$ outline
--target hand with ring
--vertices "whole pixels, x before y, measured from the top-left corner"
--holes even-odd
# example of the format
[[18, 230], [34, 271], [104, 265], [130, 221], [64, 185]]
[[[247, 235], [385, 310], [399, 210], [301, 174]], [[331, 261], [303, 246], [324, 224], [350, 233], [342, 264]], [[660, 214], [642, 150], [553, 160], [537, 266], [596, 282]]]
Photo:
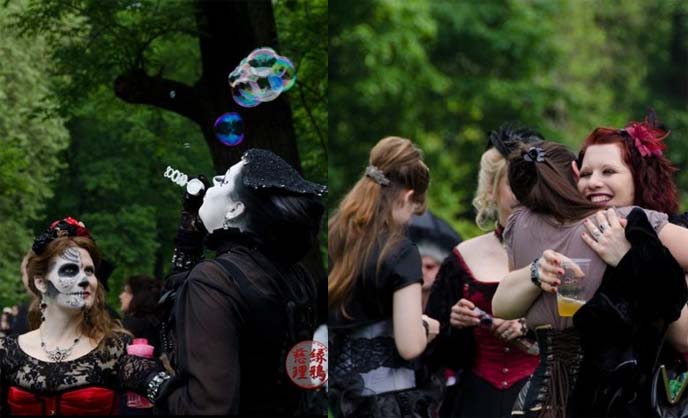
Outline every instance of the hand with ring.
[[493, 327], [492, 332], [495, 337], [505, 342], [507, 342], [519, 337], [523, 336], [522, 331], [523, 328], [521, 324], [520, 320], [505, 320], [497, 318], [493, 318]]
[[480, 322], [479, 314], [474, 310], [475, 306], [473, 302], [462, 298], [451, 308], [450, 319], [450, 324], [456, 328], [460, 329], [464, 328], [477, 326]]
[[540, 287], [543, 291], [556, 294], [557, 288], [560, 284], [561, 278], [564, 274], [564, 270], [562, 267], [562, 262], [568, 258], [557, 252], [549, 249], [544, 251], [541, 257], [537, 261], [537, 265], [538, 275], [540, 283]]
[[583, 232], [582, 237], [585, 243], [589, 246], [610, 266], [616, 266], [631, 247], [625, 236], [625, 227], [627, 223], [626, 219], [620, 218], [614, 208], [598, 211], [594, 216], [596, 221], [594, 222], [587, 218], [584, 223], [588, 233]]

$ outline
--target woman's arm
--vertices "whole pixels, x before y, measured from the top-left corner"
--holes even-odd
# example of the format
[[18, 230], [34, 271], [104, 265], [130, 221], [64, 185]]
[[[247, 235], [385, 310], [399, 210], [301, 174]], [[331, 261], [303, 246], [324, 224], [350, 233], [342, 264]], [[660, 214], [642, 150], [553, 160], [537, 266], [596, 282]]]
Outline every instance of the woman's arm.
[[[393, 323], [395, 344], [400, 356], [406, 360], [412, 360], [421, 354], [425, 349], [428, 343], [439, 331], [439, 322], [422, 314], [421, 289], [421, 284], [415, 283], [404, 287], [394, 292], [393, 297]], [[426, 330], [422, 321], [423, 319], [427, 321], [429, 326], [429, 333], [426, 337]]]
[[537, 271], [540, 281], [540, 288], [531, 281], [531, 267], [527, 266], [520, 269], [512, 271], [501, 280], [492, 301], [492, 310], [495, 317], [506, 319], [517, 319], [525, 316], [530, 307], [535, 301], [542, 291], [555, 293], [560, 282], [559, 276], [563, 275], [563, 270], [560, 266], [564, 256], [552, 250], [545, 250], [537, 262]]
[[659, 238], [663, 245], [667, 247], [673, 256], [683, 269], [684, 271], [688, 272], [688, 229], [672, 224], [666, 224], [658, 234]]
[[672, 346], [679, 352], [684, 353], [688, 352], [688, 307], [684, 306], [682, 310], [679, 319], [670, 324], [667, 331], [667, 337]]

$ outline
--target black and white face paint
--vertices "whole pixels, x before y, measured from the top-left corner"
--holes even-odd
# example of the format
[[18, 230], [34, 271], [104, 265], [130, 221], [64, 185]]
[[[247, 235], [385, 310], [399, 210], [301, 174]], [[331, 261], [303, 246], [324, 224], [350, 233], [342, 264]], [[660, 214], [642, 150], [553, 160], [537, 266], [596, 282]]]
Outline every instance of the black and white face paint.
[[226, 172], [224, 176], [217, 176], [213, 178], [213, 186], [208, 189], [204, 197], [203, 202], [199, 210], [199, 216], [206, 229], [210, 232], [223, 228], [229, 210], [236, 202], [231, 198], [230, 194], [234, 188], [237, 177], [241, 175], [242, 169], [246, 163], [244, 159], [229, 168]]
[[95, 268], [90, 254], [84, 248], [70, 247], [62, 254], [56, 258], [54, 265], [47, 277], [47, 296], [59, 307], [71, 309], [79, 309], [88, 308], [93, 305], [97, 283], [95, 275]]

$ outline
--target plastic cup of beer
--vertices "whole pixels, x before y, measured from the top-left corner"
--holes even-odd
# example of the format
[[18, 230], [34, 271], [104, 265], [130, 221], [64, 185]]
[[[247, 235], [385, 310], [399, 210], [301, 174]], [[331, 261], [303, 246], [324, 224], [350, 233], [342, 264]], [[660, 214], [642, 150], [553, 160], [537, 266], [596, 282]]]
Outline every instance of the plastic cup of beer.
[[[564, 273], [557, 291], [557, 305], [559, 317], [571, 317], [576, 313], [578, 309], [586, 303], [587, 299], [584, 295], [583, 280], [588, 271], [590, 263], [590, 259], [576, 258], [563, 261], [562, 266]], [[580, 270], [578, 272], [572, 264], [575, 264]]]

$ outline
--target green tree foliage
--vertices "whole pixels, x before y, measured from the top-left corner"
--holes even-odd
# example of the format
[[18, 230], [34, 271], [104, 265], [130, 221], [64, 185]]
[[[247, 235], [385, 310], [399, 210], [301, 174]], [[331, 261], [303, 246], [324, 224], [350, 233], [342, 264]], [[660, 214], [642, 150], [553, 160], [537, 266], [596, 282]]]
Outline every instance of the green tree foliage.
[[[332, 140], [330, 166], [330, 209], [334, 208], [345, 192], [363, 172], [370, 147], [385, 135], [399, 135], [413, 139], [425, 151], [432, 177], [428, 206], [453, 224], [467, 238], [480, 232], [473, 224], [472, 198], [476, 184], [479, 158], [485, 148], [488, 132], [505, 122], [516, 122], [537, 129], [550, 139], [560, 141], [575, 149], [596, 126], [623, 126], [629, 119], [641, 120], [647, 106], [653, 106], [674, 132], [669, 140], [670, 156], [680, 167], [685, 165], [688, 108], [686, 3], [677, 1], [642, 1], [604, 2], [591, 8], [591, 2], [566, 0], [550, 1], [424, 1], [364, 0], [358, 2], [330, 1], [330, 56], [333, 63], [330, 78]], [[680, 176], [682, 190], [686, 189], [688, 177]]]
[[67, 146], [68, 134], [63, 118], [44, 111], [57, 105], [50, 88], [50, 81], [47, 75], [51, 63], [47, 56], [46, 42], [41, 37], [31, 40], [21, 39], [14, 30], [8, 27], [8, 14], [17, 8], [16, 3], [0, 9], [0, 229], [2, 236], [0, 243], [0, 302], [5, 307], [26, 296], [19, 275], [20, 258], [30, 249], [33, 233], [30, 227], [31, 222], [42, 217], [48, 200], [53, 195], [51, 185], [55, 179], [57, 170], [64, 165], [57, 157], [58, 152]]
[[[328, 181], [327, 162], [328, 156], [328, 0], [310, 0], [306, 1], [284, 0], [273, 1], [280, 43], [283, 48], [280, 53], [292, 59], [297, 70], [298, 82], [289, 94], [294, 117], [294, 125], [303, 172], [307, 179], [326, 185]], [[326, 217], [324, 217], [320, 240], [320, 248], [324, 265], [327, 263], [327, 244]]]
[[[110, 281], [109, 301], [115, 308], [122, 282], [129, 275], [139, 273], [163, 276], [168, 271], [181, 204], [182, 189], [162, 176], [168, 165], [191, 176], [201, 173], [211, 177], [217, 170], [217, 159], [209, 158], [207, 139], [208, 127], [166, 105], [134, 106], [123, 98], [115, 80], [132, 75], [131, 68], [143, 70], [148, 84], [139, 85], [142, 91], [158, 82], [177, 82], [176, 99], [184, 100], [184, 89], [205, 88], [200, 81], [209, 65], [202, 52], [208, 34], [202, 30], [216, 27], [202, 18], [206, 10], [196, 13], [194, 7], [246, 7], [237, 2], [82, 1], [51, 1], [27, 2], [29, 8], [12, 10], [16, 25], [23, 29], [25, 37], [16, 48], [21, 51], [44, 35], [49, 41], [42, 43], [37, 62], [45, 62], [44, 72], [52, 77], [21, 84], [27, 100], [43, 111], [46, 103], [51, 115], [62, 114], [69, 118], [59, 137], [41, 132], [35, 149], [16, 151], [41, 153], [41, 159], [52, 158], [52, 166], [45, 164], [40, 176], [29, 176], [43, 194], [40, 199], [35, 194], [24, 196], [33, 204], [41, 203], [24, 222], [22, 245], [11, 243], [14, 259], [0, 266], [0, 274], [16, 275], [19, 266], [18, 255], [29, 247], [33, 234], [43, 229], [50, 220], [71, 215], [85, 221], [106, 258], [116, 266]], [[251, 27], [256, 16], [264, 16], [263, 11], [251, 17], [244, 17], [245, 38], [226, 37], [213, 48], [224, 48], [220, 59], [233, 62], [225, 69], [218, 70], [222, 85], [215, 92], [231, 103], [226, 85], [226, 76], [239, 61], [255, 47], [278, 44], [277, 52], [290, 57], [296, 65], [298, 81], [295, 87], [277, 101], [260, 105], [247, 113], [273, 112], [277, 109], [288, 109], [278, 119], [260, 125], [260, 129], [276, 131], [272, 140], [278, 148], [289, 135], [298, 140], [297, 167], [299, 161], [306, 177], [314, 181], [327, 182], [327, 1], [314, 1], [274, 1], [278, 38], [273, 27], [269, 39], [260, 38], [260, 33], [271, 26]], [[43, 103], [31, 98], [29, 94], [37, 95], [43, 87], [59, 101]], [[224, 27], [243, 17], [236, 15], [225, 15]], [[15, 164], [21, 163], [3, 150], [0, 155]], [[24, 122], [17, 121], [12, 129], [30, 125], [28, 117]], [[243, 2], [252, 6], [264, 7], [271, 2]], [[22, 66], [7, 71], [15, 78]], [[3, 164], [0, 169], [16, 172], [9, 164]], [[244, 146], [257, 146], [248, 136]], [[240, 55], [234, 62], [225, 55]], [[223, 147], [239, 155], [242, 150]], [[8, 103], [5, 115], [15, 108]], [[48, 122], [32, 123], [34, 129]], [[8, 217], [14, 221], [20, 218], [13, 213]], [[290, 125], [294, 127], [280, 131], [282, 126]], [[62, 170], [56, 175], [57, 161]], [[163, 90], [168, 101], [170, 90]], [[6, 295], [0, 287], [0, 298]]]

